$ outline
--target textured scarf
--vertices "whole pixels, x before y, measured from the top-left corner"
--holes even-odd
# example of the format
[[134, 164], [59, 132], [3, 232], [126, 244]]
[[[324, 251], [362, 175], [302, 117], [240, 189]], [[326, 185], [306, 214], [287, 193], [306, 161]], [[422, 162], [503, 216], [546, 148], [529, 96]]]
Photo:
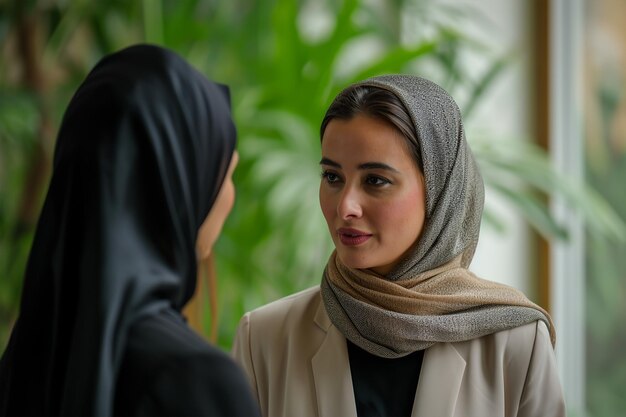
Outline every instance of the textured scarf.
[[324, 272], [321, 288], [323, 300], [331, 321], [349, 340], [371, 353], [381, 357], [396, 358], [426, 348], [436, 343], [465, 341], [540, 320], [546, 322], [555, 343], [554, 327], [547, 312], [527, 299], [521, 292], [511, 287], [479, 278], [467, 270], [477, 245], [484, 199], [484, 185], [477, 166], [466, 141], [459, 108], [448, 93], [434, 83], [418, 77], [405, 75], [391, 75], [372, 78], [358, 84], [386, 89], [398, 96], [408, 110], [416, 130], [421, 153], [426, 189], [426, 218], [421, 235], [407, 257], [400, 262], [388, 276], [381, 276], [369, 270], [356, 270], [344, 266], [334, 252], [331, 256]]

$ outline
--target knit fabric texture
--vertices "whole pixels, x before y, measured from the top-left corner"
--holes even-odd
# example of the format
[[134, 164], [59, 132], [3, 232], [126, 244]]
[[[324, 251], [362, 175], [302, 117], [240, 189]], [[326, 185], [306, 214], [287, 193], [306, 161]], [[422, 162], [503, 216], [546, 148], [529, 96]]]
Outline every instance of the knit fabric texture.
[[484, 185], [477, 165], [466, 140], [459, 108], [450, 95], [436, 84], [420, 77], [405, 75], [386, 75], [369, 79], [356, 84], [385, 89], [395, 94], [402, 102], [410, 114], [419, 142], [426, 192], [426, 216], [423, 229], [415, 245], [388, 276], [381, 276], [369, 270], [356, 270], [343, 265], [335, 252], [331, 255], [323, 275], [321, 291], [326, 310], [333, 324], [351, 341], [374, 355], [390, 358], [400, 357], [440, 342], [454, 342], [465, 341], [540, 320], [548, 325], [553, 345], [555, 341], [554, 325], [547, 312], [529, 300], [517, 289], [476, 277], [468, 268], [477, 245], [484, 200]]

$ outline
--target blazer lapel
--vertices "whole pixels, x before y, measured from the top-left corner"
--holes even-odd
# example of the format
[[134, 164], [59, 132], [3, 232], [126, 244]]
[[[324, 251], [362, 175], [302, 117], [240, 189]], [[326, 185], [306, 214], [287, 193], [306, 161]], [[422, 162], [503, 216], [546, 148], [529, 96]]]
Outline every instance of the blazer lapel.
[[412, 417], [434, 416], [447, 417], [453, 417], [460, 388], [466, 365], [465, 361], [451, 343], [437, 343], [425, 351], [420, 375], [412, 412]]
[[326, 332], [326, 336], [312, 360], [312, 367], [319, 414], [320, 417], [333, 417], [338, 416], [357, 417], [355, 401], [346, 342], [345, 338], [331, 322], [321, 302], [315, 317], [315, 322]]

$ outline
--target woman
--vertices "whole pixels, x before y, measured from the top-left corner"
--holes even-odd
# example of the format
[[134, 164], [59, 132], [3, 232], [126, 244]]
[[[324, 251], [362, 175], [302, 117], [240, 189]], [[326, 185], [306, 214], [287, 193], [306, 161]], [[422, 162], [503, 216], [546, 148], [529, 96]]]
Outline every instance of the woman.
[[483, 181], [466, 141], [459, 109], [451, 97], [437, 85], [415, 76], [395, 75], [373, 78], [351, 86], [339, 94], [328, 110], [321, 126], [322, 145], [320, 203], [336, 248], [325, 269], [321, 285], [247, 313], [240, 324], [234, 348], [235, 358], [244, 366], [264, 416], [520, 416], [564, 416], [564, 405], [553, 354], [554, 332], [550, 316], [515, 289], [478, 278], [467, 270], [477, 244], [484, 197]]
[[228, 356], [205, 342], [186, 325], [181, 310], [194, 294], [197, 258], [207, 256], [233, 204], [234, 192], [231, 176], [237, 161], [235, 150], [236, 134], [230, 114], [227, 88], [207, 80], [173, 52], [154, 46], [136, 45], [101, 59], [74, 95], [65, 114], [56, 145], [53, 174], [34, 239], [26, 271], [20, 313], [0, 365], [0, 415], [256, 415], [258, 411], [242, 373]]

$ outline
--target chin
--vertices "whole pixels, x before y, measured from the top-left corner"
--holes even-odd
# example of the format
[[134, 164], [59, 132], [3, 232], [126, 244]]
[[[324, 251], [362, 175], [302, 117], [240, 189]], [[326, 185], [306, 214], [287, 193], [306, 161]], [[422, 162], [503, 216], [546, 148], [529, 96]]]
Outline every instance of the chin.
[[360, 258], [352, 256], [342, 256], [342, 254], [338, 252], [338, 256], [342, 263], [348, 267], [354, 269], [367, 269], [375, 267], [372, 263]]
[[370, 270], [376, 274], [384, 276], [391, 272], [394, 263], [385, 264], [378, 262], [374, 262], [370, 259], [363, 259], [363, 257], [359, 257], [342, 254], [338, 250], [337, 255], [338, 257], [344, 265], [352, 269], [366, 270]]

